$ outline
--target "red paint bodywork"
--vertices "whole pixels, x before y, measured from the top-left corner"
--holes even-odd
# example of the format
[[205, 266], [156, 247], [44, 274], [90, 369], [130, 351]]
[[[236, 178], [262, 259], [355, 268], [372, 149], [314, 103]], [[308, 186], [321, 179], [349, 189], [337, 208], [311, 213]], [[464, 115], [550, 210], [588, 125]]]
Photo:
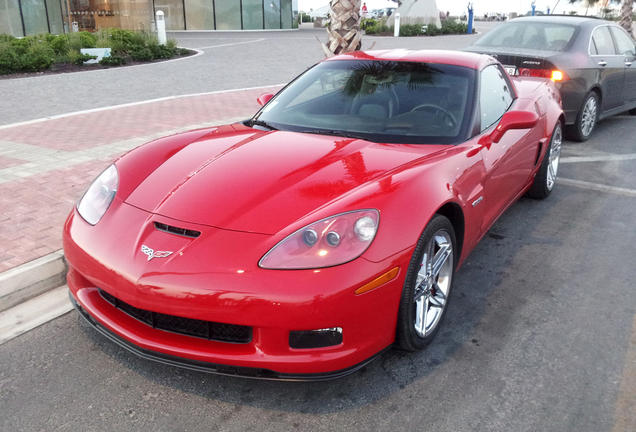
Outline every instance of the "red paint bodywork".
[[[530, 187], [551, 134], [562, 113], [558, 93], [550, 80], [515, 78], [517, 98], [510, 109], [527, 112], [517, 117], [528, 120], [527, 111], [538, 115], [535, 127], [509, 130], [492, 142], [493, 127], [460, 145], [414, 145], [366, 142], [361, 140], [278, 131], [261, 131], [237, 124], [189, 132], [148, 143], [116, 161], [121, 183], [112, 205], [97, 225], [88, 225], [74, 209], [64, 227], [64, 251], [69, 264], [68, 284], [75, 300], [101, 325], [125, 340], [146, 349], [183, 358], [227, 365], [262, 368], [289, 374], [323, 373], [344, 369], [360, 363], [393, 343], [399, 303], [409, 261], [421, 232], [436, 212], [453, 215], [460, 251], [459, 266], [500, 214]], [[380, 224], [376, 239], [361, 257], [343, 265], [317, 270], [266, 270], [258, 267], [259, 259], [285, 237], [308, 224], [339, 213], [372, 207], [380, 211]], [[138, 308], [171, 315], [253, 327], [253, 342], [244, 345], [216, 342], [155, 330], [114, 308], [99, 296], [96, 286]], [[491, 57], [462, 53], [392, 51], [350, 54], [338, 58], [441, 62], [479, 69], [495, 61]], [[289, 331], [342, 327], [343, 344], [319, 349], [290, 349], [288, 342]], [[356, 295], [354, 290], [397, 267], [401, 270], [395, 279], [367, 293]], [[197, 240], [168, 234], [154, 228], [155, 221], [202, 232]], [[169, 257], [149, 260], [141, 250], [141, 244], [174, 252]], [[483, 202], [473, 208], [473, 202], [483, 195]]]

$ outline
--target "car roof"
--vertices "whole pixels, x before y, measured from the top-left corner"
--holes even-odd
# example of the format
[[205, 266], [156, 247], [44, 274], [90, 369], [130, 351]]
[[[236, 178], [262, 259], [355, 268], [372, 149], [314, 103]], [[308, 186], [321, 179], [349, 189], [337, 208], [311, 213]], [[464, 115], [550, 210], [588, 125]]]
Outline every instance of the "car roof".
[[550, 23], [574, 25], [582, 27], [590, 26], [595, 27], [603, 23], [610, 24], [612, 23], [595, 17], [591, 17], [571, 15], [538, 15], [540, 16], [520, 17], [510, 20], [507, 24], [509, 25], [513, 23], [526, 22], [533, 22]]
[[392, 50], [357, 51], [352, 53], [343, 54], [329, 58], [324, 61], [353, 60], [403, 61], [406, 62], [417, 62], [443, 64], [459, 66], [480, 70], [487, 64], [496, 62], [496, 60], [487, 55], [469, 52], [438, 50], [415, 50], [396, 49]]

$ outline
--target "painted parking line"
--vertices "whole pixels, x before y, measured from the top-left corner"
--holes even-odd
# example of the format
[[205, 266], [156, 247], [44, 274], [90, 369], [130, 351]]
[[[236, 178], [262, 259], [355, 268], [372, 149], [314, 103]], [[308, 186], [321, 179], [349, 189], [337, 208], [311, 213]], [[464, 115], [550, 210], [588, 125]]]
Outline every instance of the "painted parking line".
[[605, 185], [587, 182], [578, 180], [563, 178], [558, 178], [557, 183], [561, 185], [576, 187], [590, 190], [594, 190], [608, 193], [636, 198], [636, 190], [629, 189]]
[[244, 44], [248, 44], [260, 42], [265, 40], [265, 38], [262, 38], [258, 39], [249, 41], [239, 42], [227, 44], [215, 45], [203, 47], [197, 47], [196, 49], [202, 50], [214, 48], [224, 47], [238, 45]]
[[5, 125], [0, 125], [0, 130], [7, 129], [15, 127], [28, 125], [42, 122], [85, 114], [98, 112], [153, 103], [163, 101], [183, 98], [203, 96], [215, 94], [219, 94], [244, 91], [276, 87], [282, 87], [288, 83], [283, 84], [275, 84], [263, 86], [236, 89], [224, 90], [171, 96], [135, 102], [104, 107], [79, 111], [53, 116], [37, 119]]
[[599, 155], [581, 156], [577, 156], [563, 157], [560, 159], [560, 163], [574, 163], [597, 162], [606, 162], [619, 161], [636, 160], [636, 154], [627, 154], [623, 155], [609, 154], [597, 154]]

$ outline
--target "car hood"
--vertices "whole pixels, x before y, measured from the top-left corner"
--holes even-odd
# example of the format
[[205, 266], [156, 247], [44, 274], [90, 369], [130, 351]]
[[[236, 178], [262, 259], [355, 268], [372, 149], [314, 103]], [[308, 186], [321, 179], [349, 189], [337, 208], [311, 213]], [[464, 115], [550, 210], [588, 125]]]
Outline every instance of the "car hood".
[[423, 145], [381, 144], [355, 139], [279, 131], [263, 132], [248, 128], [240, 132], [228, 133], [219, 128], [188, 145], [169, 158], [143, 180], [124, 202], [149, 212], [177, 220], [232, 230], [269, 234], [275, 234], [293, 222], [346, 194], [350, 191], [381, 176], [389, 170], [447, 148], [447, 145]]

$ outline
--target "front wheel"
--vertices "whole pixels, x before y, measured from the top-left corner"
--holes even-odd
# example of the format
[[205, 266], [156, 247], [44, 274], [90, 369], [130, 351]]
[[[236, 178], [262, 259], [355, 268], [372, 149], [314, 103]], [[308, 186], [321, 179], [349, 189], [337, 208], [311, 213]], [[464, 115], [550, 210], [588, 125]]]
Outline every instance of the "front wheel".
[[411, 260], [406, 278], [399, 309], [396, 336], [398, 345], [405, 350], [412, 351], [420, 350], [430, 343], [438, 331], [446, 311], [451, 291], [455, 270], [455, 247], [456, 243], [454, 230], [450, 221], [442, 215], [435, 215], [424, 230], [417, 244]]
[[558, 121], [551, 137], [549, 145], [544, 156], [540, 167], [535, 177], [532, 185], [527, 193], [531, 198], [540, 199], [546, 198], [551, 192], [556, 181], [559, 164], [562, 145], [562, 139], [563, 135], [561, 122]]

